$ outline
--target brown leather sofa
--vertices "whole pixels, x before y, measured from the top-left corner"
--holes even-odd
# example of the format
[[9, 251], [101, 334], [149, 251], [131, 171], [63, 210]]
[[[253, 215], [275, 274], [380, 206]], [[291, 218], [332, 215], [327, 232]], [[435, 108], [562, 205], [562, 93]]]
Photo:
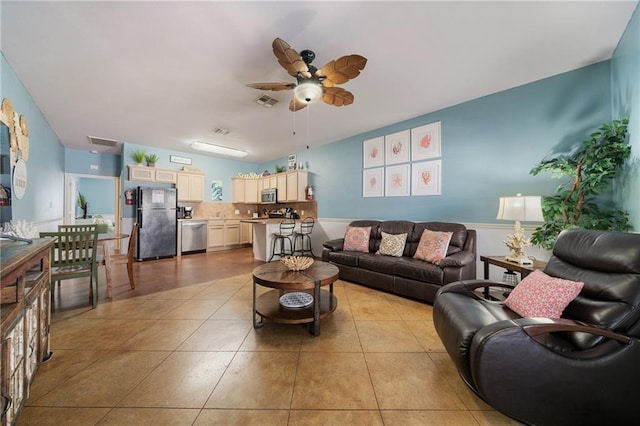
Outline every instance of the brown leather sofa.
[[499, 301], [485, 300], [478, 291], [486, 287], [505, 287], [502, 283], [486, 281], [463, 281], [446, 285], [439, 291], [434, 304], [433, 314], [435, 327], [448, 353], [466, 384], [488, 404], [505, 414], [528, 424], [545, 425], [614, 425], [639, 424], [638, 384], [640, 377], [640, 234], [598, 231], [570, 230], [560, 234], [544, 272], [553, 277], [585, 283], [578, 296], [565, 308], [561, 319], [522, 318]]
[[[341, 279], [426, 302], [433, 303], [436, 293], [444, 284], [455, 281], [476, 278], [476, 232], [466, 228], [463, 224], [436, 222], [387, 221], [359, 220], [351, 222], [349, 226], [364, 227], [371, 227], [368, 253], [348, 251], [344, 251], [344, 238], [328, 241], [323, 244], [322, 260], [334, 264], [339, 268]], [[413, 258], [424, 229], [453, 233], [446, 256], [439, 265]], [[381, 231], [391, 234], [408, 234], [402, 258], [374, 254], [379, 249], [382, 238]]]

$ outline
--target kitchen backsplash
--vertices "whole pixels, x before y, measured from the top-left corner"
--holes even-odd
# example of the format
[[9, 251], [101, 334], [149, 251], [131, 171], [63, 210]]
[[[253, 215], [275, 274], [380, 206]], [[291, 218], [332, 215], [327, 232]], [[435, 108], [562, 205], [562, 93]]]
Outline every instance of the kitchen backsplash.
[[[261, 217], [264, 215], [262, 211], [278, 210], [287, 208], [291, 208], [300, 215], [301, 218], [308, 217], [317, 218], [317, 202], [314, 201], [310, 202], [296, 202], [280, 204], [250, 204], [219, 202], [185, 203], [179, 203], [179, 205], [189, 206], [193, 207], [192, 217], [195, 219], [211, 219], [215, 218], [242, 219], [251, 218], [255, 212]], [[235, 210], [239, 210], [239, 214], [235, 214]]]

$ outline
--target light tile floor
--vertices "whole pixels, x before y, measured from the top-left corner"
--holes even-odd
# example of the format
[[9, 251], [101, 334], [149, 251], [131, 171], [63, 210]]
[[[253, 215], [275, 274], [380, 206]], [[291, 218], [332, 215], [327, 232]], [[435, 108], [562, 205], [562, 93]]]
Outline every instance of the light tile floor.
[[351, 425], [509, 425], [518, 423], [494, 411], [471, 393], [462, 382], [439, 340], [433, 326], [431, 306], [338, 280], [334, 286], [339, 305], [332, 317], [322, 321], [320, 337], [312, 337], [303, 326], [268, 323], [258, 331], [253, 329], [251, 319], [252, 282], [250, 272], [233, 277], [102, 303], [95, 309], [83, 309], [55, 314], [51, 329], [52, 360], [40, 367], [18, 424], [87, 425]]

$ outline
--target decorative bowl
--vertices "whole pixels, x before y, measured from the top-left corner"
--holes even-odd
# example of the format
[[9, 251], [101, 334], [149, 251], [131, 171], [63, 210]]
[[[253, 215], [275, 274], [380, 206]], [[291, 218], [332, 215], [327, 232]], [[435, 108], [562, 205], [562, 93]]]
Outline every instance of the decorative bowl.
[[287, 256], [279, 260], [291, 271], [299, 271], [304, 270], [308, 268], [313, 264], [314, 260], [312, 257], [302, 256]]

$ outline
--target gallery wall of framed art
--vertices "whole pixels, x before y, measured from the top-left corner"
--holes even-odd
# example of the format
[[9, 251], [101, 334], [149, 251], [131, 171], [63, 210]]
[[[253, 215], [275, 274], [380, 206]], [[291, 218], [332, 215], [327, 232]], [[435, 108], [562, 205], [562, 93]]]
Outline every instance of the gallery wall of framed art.
[[439, 121], [415, 128], [405, 130], [363, 141], [363, 197], [431, 196], [441, 194], [441, 172], [442, 168], [441, 151], [441, 127]]

